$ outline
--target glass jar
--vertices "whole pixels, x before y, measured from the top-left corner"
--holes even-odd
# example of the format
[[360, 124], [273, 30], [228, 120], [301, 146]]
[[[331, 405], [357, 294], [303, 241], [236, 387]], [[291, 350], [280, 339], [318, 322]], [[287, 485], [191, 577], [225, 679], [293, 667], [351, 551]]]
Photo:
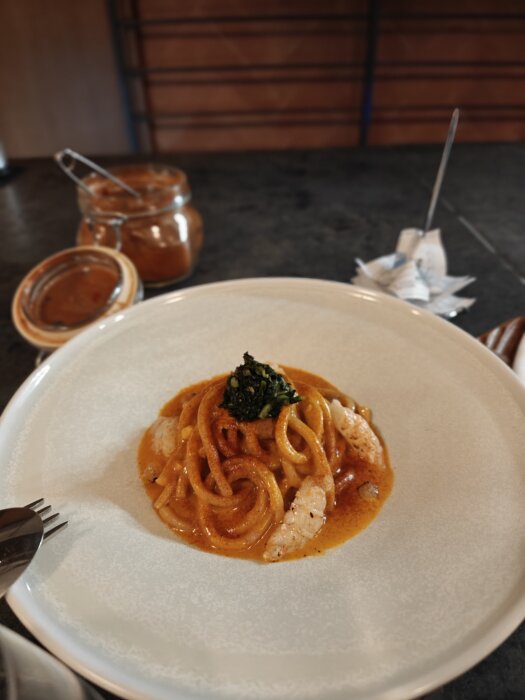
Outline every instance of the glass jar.
[[125, 309], [142, 300], [143, 296], [142, 284], [133, 263], [121, 253], [109, 248], [89, 246], [72, 248], [61, 251], [42, 261], [27, 274], [19, 285], [12, 302], [12, 319], [19, 333], [30, 343], [40, 350], [49, 353], [62, 345], [90, 325]]
[[201, 216], [195, 208], [189, 204], [191, 193], [185, 173], [178, 169], [162, 165], [140, 164], [110, 168], [110, 172], [134, 190], [138, 196], [134, 196], [100, 174], [92, 173], [81, 180], [87, 189], [77, 187], [78, 201], [83, 217], [77, 236], [77, 244], [82, 245], [100, 245], [112, 247], [120, 250], [133, 261], [144, 284], [150, 286], [165, 286], [182, 280], [192, 274], [203, 240], [203, 229]]

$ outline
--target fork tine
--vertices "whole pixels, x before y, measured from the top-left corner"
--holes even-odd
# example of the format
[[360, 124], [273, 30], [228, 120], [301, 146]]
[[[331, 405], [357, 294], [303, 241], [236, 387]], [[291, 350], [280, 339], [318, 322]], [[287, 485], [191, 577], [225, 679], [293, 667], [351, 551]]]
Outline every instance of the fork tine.
[[25, 506], [27, 508], [33, 509], [34, 507], [40, 505], [44, 502], [44, 498], [40, 498]]
[[65, 527], [67, 526], [68, 522], [69, 521], [65, 521], [61, 523], [60, 523], [54, 527], [44, 532], [44, 541], [45, 541]]
[[58, 513], [55, 513], [46, 518], [43, 518], [42, 521], [45, 527], [48, 523], [49, 523], [53, 521], [57, 518], [59, 517], [60, 513], [56, 512]]
[[[45, 498], [40, 498], [30, 503], [25, 507], [33, 510], [41, 517], [44, 528], [59, 517], [60, 513], [53, 513], [44, 518], [42, 516], [52, 510], [52, 506], [49, 505], [38, 508], [40, 506], [44, 503]], [[65, 527], [68, 523], [68, 521], [64, 521], [47, 530], [44, 529], [44, 533], [43, 540], [45, 541]]]

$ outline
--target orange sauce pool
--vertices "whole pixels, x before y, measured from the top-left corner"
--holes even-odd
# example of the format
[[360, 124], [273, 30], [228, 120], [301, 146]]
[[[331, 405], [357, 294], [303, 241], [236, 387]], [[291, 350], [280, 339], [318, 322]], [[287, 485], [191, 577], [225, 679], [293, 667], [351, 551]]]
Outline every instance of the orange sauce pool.
[[[394, 476], [386, 446], [376, 427], [372, 424], [373, 429], [380, 441], [384, 451], [385, 467], [370, 466], [362, 461], [352, 461], [353, 478], [337, 497], [334, 509], [327, 515], [324, 525], [315, 537], [300, 550], [284, 557], [281, 561], [322, 554], [327, 550], [343, 543], [365, 529], [376, 517], [392, 491]], [[197, 528], [191, 533], [174, 533], [179, 537], [191, 545], [216, 554], [264, 562], [263, 555], [269, 531], [254, 546], [242, 551], [223, 550], [209, 545], [205, 537]], [[335, 386], [317, 375], [295, 368], [285, 367], [286, 374], [293, 381], [305, 382], [322, 389], [328, 389], [336, 393], [342, 393]], [[159, 458], [153, 450], [151, 432], [147, 429], [141, 441], [138, 451], [138, 467], [140, 476], [148, 465], [159, 463]], [[371, 482], [377, 486], [379, 491], [378, 497], [372, 500], [365, 500], [359, 495], [358, 488], [366, 482]], [[178, 402], [178, 393], [162, 407], [159, 416], [170, 417], [176, 413]], [[153, 503], [160, 494], [163, 488], [153, 483], [143, 482], [147, 494]], [[208, 380], [196, 384], [191, 387], [195, 392], [208, 383]]]
[[48, 281], [43, 289], [35, 306], [35, 316], [38, 321], [47, 325], [60, 325], [69, 326], [83, 323], [93, 318], [106, 307], [112, 295], [119, 280], [119, 275], [118, 271], [102, 264], [92, 263], [76, 266], [65, 270]]

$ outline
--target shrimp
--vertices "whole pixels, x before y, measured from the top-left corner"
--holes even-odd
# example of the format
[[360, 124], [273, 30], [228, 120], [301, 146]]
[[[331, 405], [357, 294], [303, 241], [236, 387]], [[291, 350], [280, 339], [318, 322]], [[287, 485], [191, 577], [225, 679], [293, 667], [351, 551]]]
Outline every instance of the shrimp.
[[384, 456], [382, 446], [378, 438], [367, 421], [359, 414], [350, 408], [344, 406], [335, 398], [330, 404], [330, 411], [335, 425], [338, 430], [346, 440], [350, 447], [353, 456], [374, 466], [384, 467]]
[[161, 456], [167, 459], [171, 454], [175, 448], [176, 444], [176, 433], [178, 420], [177, 417], [163, 417], [161, 416], [153, 423], [150, 429], [152, 434], [152, 445], [155, 452]]
[[263, 556], [264, 560], [271, 562], [277, 561], [284, 556], [299, 550], [318, 533], [325, 521], [325, 512], [327, 501], [326, 495], [330, 488], [331, 477], [326, 476], [322, 477], [308, 476], [304, 480], [297, 492], [289, 510], [285, 514], [283, 520], [269, 537]]

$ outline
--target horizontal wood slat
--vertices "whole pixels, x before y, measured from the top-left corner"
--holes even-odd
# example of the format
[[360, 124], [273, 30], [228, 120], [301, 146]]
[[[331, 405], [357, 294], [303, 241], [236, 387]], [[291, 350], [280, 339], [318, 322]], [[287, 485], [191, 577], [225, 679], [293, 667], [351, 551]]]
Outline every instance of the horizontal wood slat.
[[523, 11], [522, 0], [472, 0], [386, 0], [383, 4], [383, 13], [386, 17], [397, 16], [405, 17], [409, 16], [431, 19], [440, 19], [451, 16], [458, 17], [468, 17], [475, 20], [484, 19], [487, 15], [491, 18], [499, 18], [511, 15], [520, 15]]
[[150, 97], [153, 116], [165, 112], [180, 112], [230, 110], [283, 110], [294, 109], [305, 110], [327, 107], [334, 109], [358, 109], [361, 101], [361, 90], [360, 81], [355, 83], [348, 81], [329, 83], [321, 79], [316, 82], [296, 83], [291, 85], [286, 83], [273, 83], [271, 91], [261, 90], [257, 84], [238, 85], [234, 84], [216, 83], [209, 85], [178, 85], [176, 92], [176, 99], [171, 85], [150, 85]]
[[327, 38], [319, 28], [316, 34], [307, 37], [301, 36], [237, 36], [234, 41], [229, 37], [218, 35], [202, 38], [184, 38], [158, 37], [152, 38], [144, 36], [144, 53], [145, 67], [150, 69], [165, 68], [179, 69], [183, 67], [209, 67], [227, 64], [242, 67], [260, 64], [273, 64], [285, 66], [289, 64], [332, 64], [340, 62], [363, 64], [365, 48], [365, 36], [354, 36], [351, 41], [346, 34]]
[[428, 77], [416, 79], [406, 79], [400, 76], [393, 80], [383, 81], [378, 77], [374, 93], [375, 97], [374, 102], [375, 108], [420, 105], [456, 105], [462, 108], [475, 108], [477, 104], [488, 103], [495, 107], [499, 107], [510, 104], [525, 104], [525, 93], [522, 89], [525, 73], [517, 79], [501, 79], [480, 78], [473, 80], [466, 77], [462, 79], [447, 77], [437, 77], [433, 80]]
[[480, 36], [479, 33], [470, 33], [463, 31], [460, 38], [451, 36], [449, 32], [435, 27], [430, 35], [407, 32], [404, 27], [392, 34], [380, 33], [377, 46], [377, 65], [387, 64], [391, 61], [395, 61], [418, 65], [422, 60], [425, 65], [438, 64], [456, 65], [466, 63], [470, 65], [498, 65], [502, 63], [524, 62], [525, 20], [520, 31], [511, 33], [499, 31], [493, 26], [490, 34]]
[[299, 125], [292, 125], [288, 127], [260, 127], [250, 128], [238, 127], [233, 131], [213, 128], [209, 130], [169, 129], [157, 129], [154, 134], [159, 151], [196, 151], [252, 150], [335, 147], [346, 147], [354, 145], [358, 138], [358, 126], [336, 126], [324, 125], [321, 129], [317, 126]]
[[251, 19], [254, 15], [260, 18], [287, 18], [300, 21], [300, 17], [330, 17], [334, 15], [343, 16], [356, 13], [365, 14], [367, 9], [367, 0], [330, 0], [324, 3], [317, 0], [252, 0], [175, 0], [139, 0], [138, 6], [141, 19], [148, 21], [184, 20], [195, 19], [200, 21], [208, 19], [215, 23], [220, 19], [229, 20], [236, 17]]
[[[450, 115], [446, 121], [412, 121], [385, 123], [376, 121], [372, 124], [369, 134], [369, 145], [381, 145], [388, 144], [393, 145], [431, 143], [442, 143], [446, 136]], [[519, 123], [513, 120], [509, 122], [503, 121], [499, 122], [495, 131], [494, 121], [478, 122], [465, 120], [463, 129], [457, 135], [457, 140], [465, 142], [488, 142], [497, 140], [503, 142], [523, 141], [525, 137], [525, 123]]]

